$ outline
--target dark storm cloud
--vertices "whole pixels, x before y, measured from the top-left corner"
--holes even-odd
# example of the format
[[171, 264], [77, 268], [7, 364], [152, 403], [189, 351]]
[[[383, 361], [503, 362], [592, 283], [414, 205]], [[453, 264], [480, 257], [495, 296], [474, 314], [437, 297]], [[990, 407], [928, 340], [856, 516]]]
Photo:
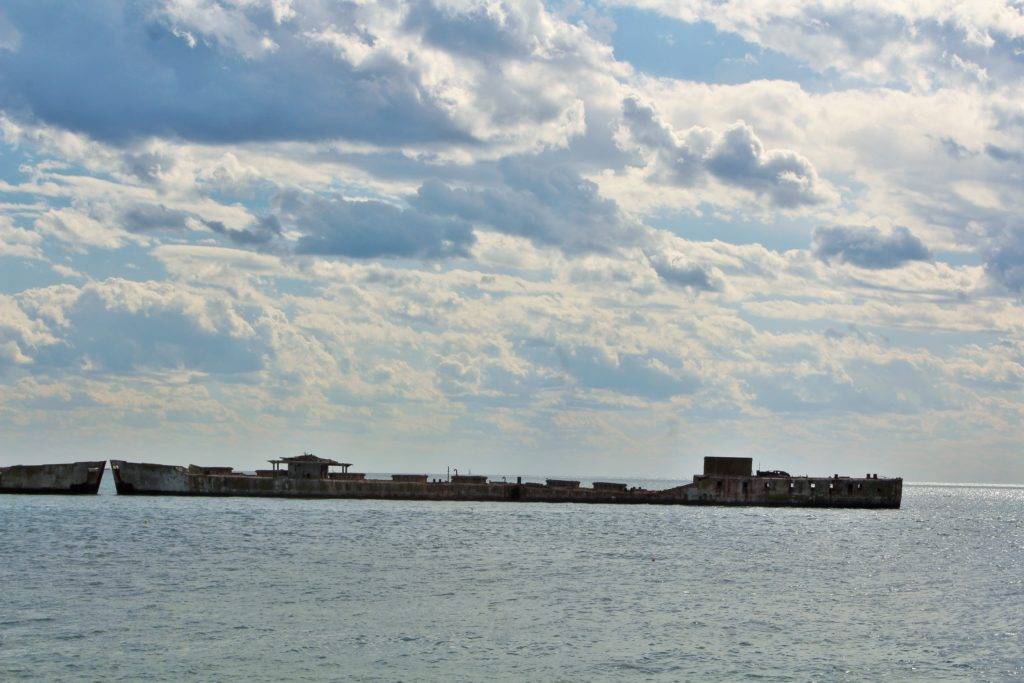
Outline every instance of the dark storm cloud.
[[278, 200], [281, 221], [302, 234], [295, 247], [296, 253], [361, 258], [385, 257], [438, 258], [468, 255], [475, 238], [470, 225], [461, 218], [431, 215], [417, 209], [404, 209], [379, 201], [354, 201], [339, 197], [331, 197], [295, 192], [282, 194]]
[[501, 163], [502, 184], [491, 187], [455, 187], [436, 181], [428, 181], [422, 185], [413, 203], [423, 211], [485, 225], [500, 232], [525, 237], [540, 245], [557, 247], [567, 253], [608, 252], [616, 247], [634, 242], [639, 234], [640, 227], [624, 216], [615, 201], [601, 197], [596, 184], [583, 178], [575, 171], [565, 167], [546, 168], [523, 161], [507, 160]]
[[912, 261], [925, 261], [931, 258], [930, 252], [921, 240], [904, 227], [896, 227], [889, 236], [874, 227], [856, 226], [825, 226], [814, 229], [812, 241], [812, 252], [823, 261], [838, 260], [867, 269], [886, 269], [895, 268]]
[[158, 17], [161, 4], [145, 0], [73, 3], [48, 0], [10, 0], [5, 7], [6, 17], [22, 36], [17, 50], [0, 50], [0, 108], [110, 142], [124, 142], [143, 136], [177, 137], [209, 143], [227, 143], [251, 140], [310, 140], [345, 138], [385, 144], [469, 139], [449, 118], [445, 107], [422, 84], [408, 66], [383, 57], [358, 70], [323, 47], [267, 18], [259, 29], [270, 36], [277, 46], [256, 56], [241, 54], [204, 39], [190, 44]]

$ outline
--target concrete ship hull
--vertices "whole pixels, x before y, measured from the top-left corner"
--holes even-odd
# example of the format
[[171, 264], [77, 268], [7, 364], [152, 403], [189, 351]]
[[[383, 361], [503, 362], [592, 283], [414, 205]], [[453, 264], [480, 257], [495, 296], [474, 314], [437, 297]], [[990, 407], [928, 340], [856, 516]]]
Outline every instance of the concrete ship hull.
[[61, 464], [33, 465], [23, 465], [0, 468], [0, 493], [13, 494], [96, 494], [100, 485], [107, 461], [90, 461]]
[[208, 474], [199, 469], [113, 460], [111, 466], [118, 495], [237, 496], [301, 498], [382, 499], [411, 500], [686, 505], [711, 505], [856, 508], [899, 508], [901, 499], [902, 479], [873, 479], [696, 475], [692, 484], [662, 490], [630, 489], [621, 484], [615, 489], [571, 486], [532, 483], [423, 481], [355, 479], [334, 475], [323, 478], [296, 478], [281, 472], [266, 476], [232, 473]]

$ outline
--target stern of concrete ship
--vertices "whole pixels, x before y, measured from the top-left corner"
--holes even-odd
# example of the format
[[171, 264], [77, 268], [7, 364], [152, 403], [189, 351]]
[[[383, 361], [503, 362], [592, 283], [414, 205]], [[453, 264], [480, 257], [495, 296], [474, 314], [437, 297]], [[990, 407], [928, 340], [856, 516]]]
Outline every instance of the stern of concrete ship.
[[85, 461], [72, 463], [35, 465], [17, 465], [0, 469], [0, 493], [53, 494], [96, 494], [98, 490], [106, 463], [105, 461]]

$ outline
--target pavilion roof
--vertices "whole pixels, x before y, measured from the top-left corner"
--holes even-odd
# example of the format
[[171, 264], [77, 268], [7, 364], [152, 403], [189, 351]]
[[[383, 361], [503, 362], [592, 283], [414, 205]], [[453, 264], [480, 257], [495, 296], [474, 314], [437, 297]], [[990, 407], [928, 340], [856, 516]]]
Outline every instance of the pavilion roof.
[[310, 453], [303, 453], [302, 455], [271, 460], [269, 462], [273, 464], [306, 463], [312, 463], [325, 464], [331, 466], [351, 466], [351, 463], [343, 463], [330, 459], [318, 457]]

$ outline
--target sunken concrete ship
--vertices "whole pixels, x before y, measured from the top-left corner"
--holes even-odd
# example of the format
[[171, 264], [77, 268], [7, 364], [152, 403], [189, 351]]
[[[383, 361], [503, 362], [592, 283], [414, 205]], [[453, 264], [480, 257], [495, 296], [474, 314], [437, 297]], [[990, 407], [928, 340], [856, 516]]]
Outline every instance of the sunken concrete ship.
[[36, 465], [18, 465], [0, 468], [0, 493], [35, 494], [96, 494], [100, 485], [107, 461], [87, 461], [71, 463]]
[[828, 477], [793, 476], [779, 470], [752, 472], [752, 458], [705, 457], [703, 474], [695, 475], [692, 483], [662, 490], [650, 490], [614, 482], [594, 482], [589, 486], [581, 486], [581, 481], [548, 479], [545, 483], [490, 481], [487, 476], [457, 475], [432, 480], [428, 474], [395, 474], [389, 479], [369, 479], [363, 474], [348, 471], [352, 465], [307, 454], [270, 461], [272, 469], [246, 473], [236, 472], [230, 467], [172, 466], [111, 460], [111, 465], [117, 493], [126, 495], [235, 496], [466, 501], [690, 505], [775, 506], [854, 508], [900, 508], [903, 479], [870, 475], [860, 478], [835, 475]]

